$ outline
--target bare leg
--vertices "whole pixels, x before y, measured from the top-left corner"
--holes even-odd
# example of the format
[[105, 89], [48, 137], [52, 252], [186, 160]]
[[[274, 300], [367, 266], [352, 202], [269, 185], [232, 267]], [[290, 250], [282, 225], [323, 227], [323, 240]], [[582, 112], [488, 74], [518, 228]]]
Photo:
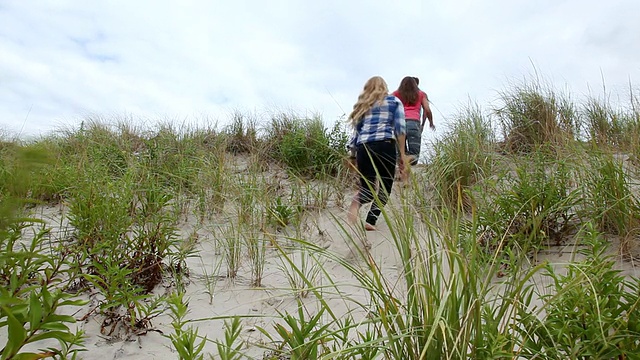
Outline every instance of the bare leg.
[[350, 223], [355, 224], [358, 218], [358, 216], [359, 210], [361, 206], [361, 205], [358, 198], [358, 194], [356, 194], [353, 199], [349, 208], [347, 219]]

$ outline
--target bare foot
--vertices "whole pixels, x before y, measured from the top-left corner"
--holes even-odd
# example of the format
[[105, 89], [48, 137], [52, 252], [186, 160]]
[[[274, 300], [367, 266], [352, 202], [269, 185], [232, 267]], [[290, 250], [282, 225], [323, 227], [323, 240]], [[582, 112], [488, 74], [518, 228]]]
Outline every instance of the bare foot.
[[375, 226], [368, 223], [365, 223], [365, 230], [368, 231], [375, 231], [377, 230]]

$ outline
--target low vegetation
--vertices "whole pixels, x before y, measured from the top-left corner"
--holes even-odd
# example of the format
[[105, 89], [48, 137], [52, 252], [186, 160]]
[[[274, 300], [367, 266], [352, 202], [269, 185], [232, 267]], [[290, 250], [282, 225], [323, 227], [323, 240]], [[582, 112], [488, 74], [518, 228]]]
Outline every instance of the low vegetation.
[[[362, 245], [358, 235], [345, 226], [342, 235], [355, 256], [348, 259], [310, 239], [309, 232], [322, 237], [322, 228], [312, 220], [320, 213], [345, 206], [345, 197], [353, 193], [354, 176], [345, 165], [347, 130], [341, 122], [327, 129], [320, 118], [301, 118], [291, 114], [276, 114], [265, 120], [236, 113], [225, 128], [179, 128], [163, 123], [151, 130], [136, 128], [134, 123], [88, 119], [79, 127], [28, 140], [4, 138], [0, 143], [0, 319], [1, 359], [74, 358], [83, 356], [83, 333], [75, 330], [75, 321], [90, 318], [99, 320], [101, 335], [113, 340], [144, 336], [158, 316], [170, 316], [172, 329], [165, 336], [180, 359], [245, 359], [247, 347], [263, 347], [262, 359], [493, 359], [497, 358], [594, 359], [634, 359], [640, 351], [640, 280], [617, 270], [618, 261], [638, 262], [640, 241], [639, 174], [640, 113], [633, 93], [626, 109], [592, 96], [581, 105], [534, 81], [508, 89], [490, 110], [471, 103], [449, 117], [450, 127], [433, 142], [424, 167], [416, 167], [406, 186], [398, 187], [392, 204], [386, 207], [381, 220], [390, 230], [390, 248], [401, 263], [400, 278], [390, 276]], [[202, 280], [212, 303], [218, 279], [242, 282], [241, 271], [248, 273], [247, 285], [260, 289], [264, 286], [265, 265], [274, 261], [297, 304], [296, 311], [275, 313], [273, 325], [256, 327], [263, 340], [254, 344], [243, 337], [244, 313], [213, 319], [189, 320], [188, 283]], [[187, 261], [200, 256], [198, 231], [183, 232], [180, 225], [189, 215], [198, 219], [198, 226], [211, 234], [220, 263], [203, 264], [203, 279], [193, 277]], [[575, 250], [569, 263], [560, 267], [538, 258], [542, 250], [561, 246]], [[199, 321], [224, 320], [225, 338], [213, 340], [198, 330]], [[59, 225], [38, 217], [35, 210], [50, 206], [65, 207]], [[348, 284], [333, 275], [331, 265], [346, 270], [354, 280]], [[337, 312], [331, 305], [335, 298], [346, 304], [347, 314]], [[365, 297], [350, 296], [344, 286], [360, 289]], [[205, 344], [215, 344], [216, 354], [206, 354]]]

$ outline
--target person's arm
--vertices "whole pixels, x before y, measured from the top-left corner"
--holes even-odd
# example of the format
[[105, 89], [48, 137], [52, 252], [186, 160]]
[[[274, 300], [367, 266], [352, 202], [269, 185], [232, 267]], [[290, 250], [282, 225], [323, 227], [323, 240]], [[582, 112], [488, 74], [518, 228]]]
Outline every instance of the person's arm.
[[355, 128], [347, 144], [348, 158], [347, 156], [346, 162], [347, 168], [353, 171], [357, 172], [356, 153], [356, 148], [358, 131]]
[[399, 164], [401, 172], [405, 169], [406, 156], [405, 152], [406, 136], [406, 122], [404, 108], [402, 103], [398, 98], [397, 103], [398, 101], [394, 115], [394, 130], [396, 138], [396, 143], [398, 148], [399, 156]]
[[403, 165], [406, 156], [405, 151], [405, 146], [401, 145], [404, 144], [406, 144], [406, 134], [400, 134], [402, 135], [397, 135], [397, 140], [398, 148], [400, 156], [400, 160]]
[[424, 93], [425, 95], [422, 100], [423, 115], [422, 116], [422, 128], [424, 128], [425, 123], [427, 119], [429, 120], [430, 128], [435, 131], [435, 126], [433, 122], [433, 117], [432, 112], [429, 105], [428, 96]]
[[357, 141], [358, 134], [357, 129], [354, 129], [350, 138], [347, 144], [347, 148], [349, 152], [350, 156], [351, 156], [355, 157], [355, 153]]

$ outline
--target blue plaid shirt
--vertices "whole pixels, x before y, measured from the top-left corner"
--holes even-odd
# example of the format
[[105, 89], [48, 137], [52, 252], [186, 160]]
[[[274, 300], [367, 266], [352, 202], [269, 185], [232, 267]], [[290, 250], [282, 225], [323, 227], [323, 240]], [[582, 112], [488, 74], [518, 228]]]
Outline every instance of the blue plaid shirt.
[[371, 110], [366, 113], [361, 121], [357, 124], [348, 146], [351, 151], [355, 151], [355, 146], [365, 143], [390, 139], [396, 140], [398, 135], [406, 134], [406, 123], [405, 119], [404, 108], [400, 99], [392, 95], [388, 95], [379, 103], [373, 106]]

